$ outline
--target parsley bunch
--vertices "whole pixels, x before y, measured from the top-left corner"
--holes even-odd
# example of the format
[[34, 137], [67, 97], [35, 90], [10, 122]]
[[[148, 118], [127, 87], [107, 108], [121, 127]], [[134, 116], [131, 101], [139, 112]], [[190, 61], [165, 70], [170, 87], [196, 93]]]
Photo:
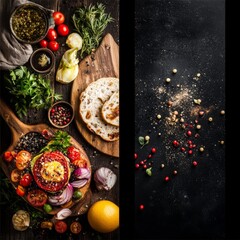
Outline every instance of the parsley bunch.
[[113, 19], [110, 15], [105, 12], [105, 6], [102, 4], [97, 3], [96, 5], [90, 5], [87, 7], [78, 8], [74, 13], [72, 17], [73, 22], [76, 29], [83, 39], [83, 44], [81, 49], [80, 52], [82, 58], [85, 53], [89, 54], [96, 49], [99, 45], [102, 38], [102, 35], [104, 31], [108, 24], [109, 23], [113, 21]]
[[26, 66], [20, 66], [20, 67], [10, 71], [9, 73], [4, 75], [4, 77], [6, 84], [6, 88], [12, 96], [11, 95], [11, 100], [14, 104], [16, 112], [19, 117], [26, 116], [28, 108], [34, 108], [38, 109], [48, 108], [54, 100], [58, 100], [62, 99], [62, 96], [58, 94], [55, 94], [53, 89], [51, 88], [50, 81], [45, 79], [40, 75], [37, 75], [29, 71]]

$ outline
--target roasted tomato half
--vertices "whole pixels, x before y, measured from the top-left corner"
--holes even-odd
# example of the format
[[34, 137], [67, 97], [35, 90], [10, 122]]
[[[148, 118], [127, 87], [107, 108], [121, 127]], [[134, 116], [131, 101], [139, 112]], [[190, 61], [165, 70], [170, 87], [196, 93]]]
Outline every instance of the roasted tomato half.
[[31, 153], [25, 150], [21, 150], [16, 156], [16, 167], [20, 170], [22, 170], [28, 167], [29, 163], [31, 159]]
[[27, 199], [30, 204], [35, 207], [42, 207], [47, 201], [47, 194], [43, 191], [39, 189], [35, 189], [30, 191], [29, 191], [27, 195]]
[[26, 190], [23, 186], [19, 185], [18, 185], [16, 189], [16, 193], [20, 196], [23, 197], [25, 195], [26, 191]]
[[36, 183], [39, 187], [40, 188], [46, 191], [51, 192], [57, 192], [63, 189], [64, 186], [68, 183], [71, 172], [69, 166], [69, 159], [60, 152], [59, 151], [55, 151], [53, 152], [46, 152], [42, 154], [37, 156], [32, 160], [31, 164], [33, 165], [32, 170], [33, 176]]
[[71, 162], [72, 162], [81, 158], [81, 154], [80, 150], [74, 147], [75, 146], [71, 146], [69, 147], [68, 147], [67, 151], [67, 155]]
[[12, 170], [11, 175], [11, 181], [15, 183], [19, 181], [21, 177], [21, 171], [19, 169], [15, 168], [16, 169]]
[[80, 223], [76, 221], [75, 221], [71, 223], [70, 227], [70, 231], [74, 234], [79, 234], [81, 232], [82, 228], [82, 227]]

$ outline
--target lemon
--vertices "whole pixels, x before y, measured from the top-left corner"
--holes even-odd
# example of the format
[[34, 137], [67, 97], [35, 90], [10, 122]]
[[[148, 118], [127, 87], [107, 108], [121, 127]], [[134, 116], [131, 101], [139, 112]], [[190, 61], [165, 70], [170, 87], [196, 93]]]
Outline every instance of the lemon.
[[89, 210], [87, 214], [88, 221], [91, 227], [95, 230], [102, 233], [108, 233], [113, 231], [119, 227], [119, 207], [114, 203], [108, 200], [102, 200], [95, 202], [89, 209]]

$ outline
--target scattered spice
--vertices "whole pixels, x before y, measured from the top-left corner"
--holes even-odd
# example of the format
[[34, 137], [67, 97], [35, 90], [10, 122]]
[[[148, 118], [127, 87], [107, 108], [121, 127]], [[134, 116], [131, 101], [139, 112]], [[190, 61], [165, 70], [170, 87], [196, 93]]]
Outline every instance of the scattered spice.
[[220, 113], [221, 115], [225, 115], [225, 111], [223, 110], [221, 110]]
[[161, 115], [159, 113], [157, 116], [157, 119], [161, 119]]
[[200, 100], [202, 99], [194, 99], [194, 103], [200, 105], [202, 101]]
[[163, 164], [161, 164], [160, 167], [162, 169], [166, 166]]
[[175, 67], [172, 71], [173, 74], [176, 74], [177, 73], [177, 69]]

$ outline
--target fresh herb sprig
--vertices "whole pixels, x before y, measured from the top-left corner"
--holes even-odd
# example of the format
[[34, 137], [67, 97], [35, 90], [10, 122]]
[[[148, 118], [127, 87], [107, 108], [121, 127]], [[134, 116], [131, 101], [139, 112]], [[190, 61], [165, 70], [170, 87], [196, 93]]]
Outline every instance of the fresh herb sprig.
[[72, 145], [70, 141], [70, 136], [67, 132], [58, 130], [54, 135], [49, 143], [42, 149], [41, 149], [40, 153], [42, 153], [48, 151], [53, 151], [58, 150], [65, 154], [66, 154], [67, 148]]
[[83, 39], [83, 43], [82, 47], [80, 51], [80, 56], [83, 57], [85, 53], [86, 54], [91, 54], [99, 45], [102, 38], [102, 35], [104, 31], [108, 24], [114, 20], [110, 15], [105, 12], [105, 7], [102, 3], [98, 3], [95, 5], [91, 5], [82, 7], [77, 9], [74, 13], [72, 17], [73, 22], [76, 29]]
[[54, 93], [54, 91], [51, 87], [50, 80], [45, 79], [40, 75], [35, 74], [30, 72], [26, 66], [21, 66], [13, 70], [10, 70], [10, 72], [5, 74], [4, 77], [6, 85], [6, 88], [12, 96], [11, 97], [11, 101], [14, 103], [16, 112], [20, 118], [27, 115], [28, 108], [44, 109], [49, 108], [53, 101], [62, 99], [62, 95]]

